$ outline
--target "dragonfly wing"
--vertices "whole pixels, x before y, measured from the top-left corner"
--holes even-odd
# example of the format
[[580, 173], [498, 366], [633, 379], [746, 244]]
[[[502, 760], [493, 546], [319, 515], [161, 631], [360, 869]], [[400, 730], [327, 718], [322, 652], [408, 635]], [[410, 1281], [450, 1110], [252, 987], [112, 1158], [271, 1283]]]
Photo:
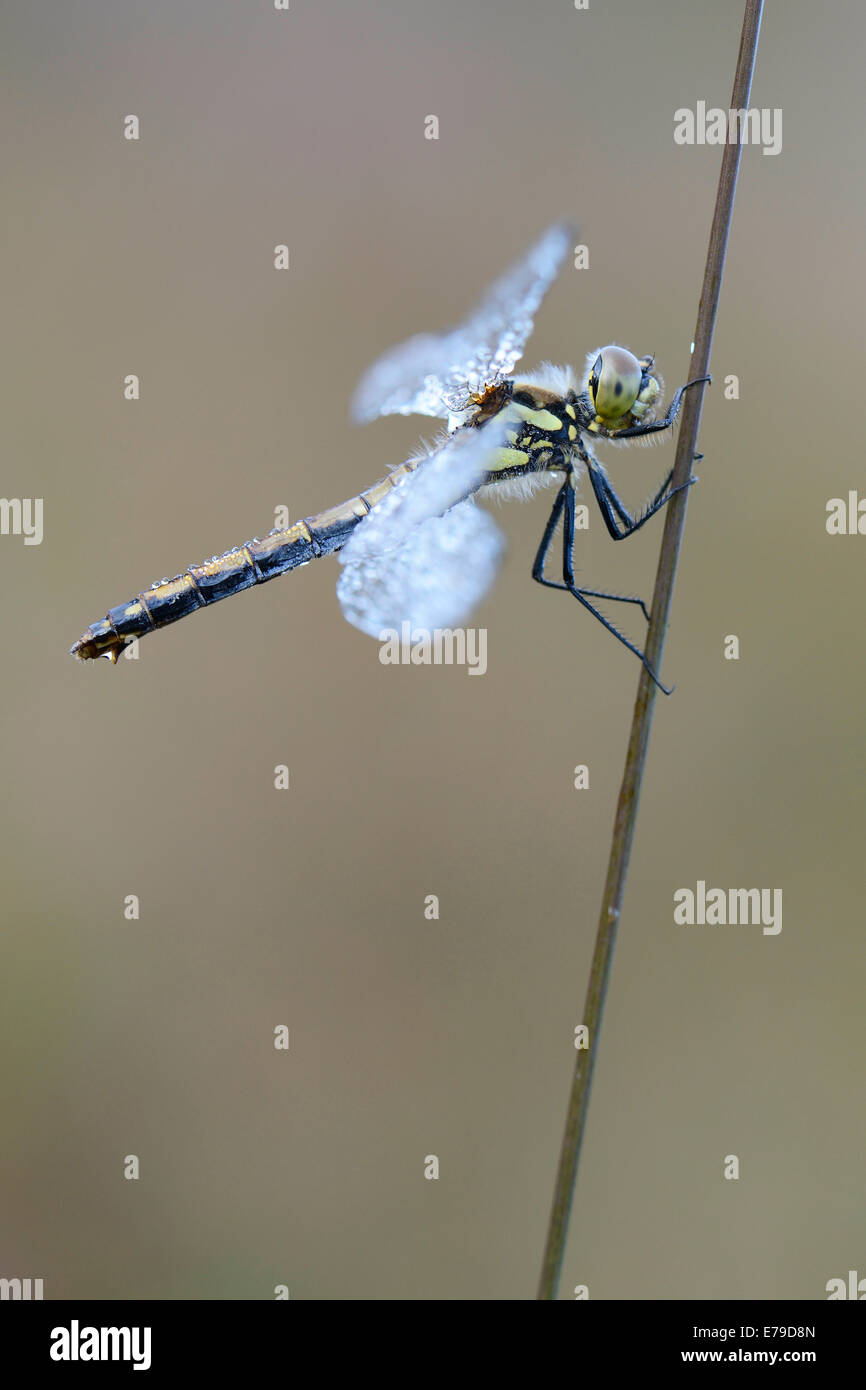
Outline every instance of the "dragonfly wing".
[[400, 629], [403, 623], [428, 631], [460, 625], [493, 583], [504, 548], [503, 534], [489, 516], [466, 497], [482, 482], [491, 449], [497, 447], [504, 433], [493, 420], [481, 430], [466, 429], [458, 432], [389, 492], [357, 527], [338, 556], [343, 567], [336, 590], [346, 619], [365, 633], [378, 637], [385, 629]]
[[562, 265], [574, 237], [574, 229], [566, 222], [554, 224], [488, 291], [479, 305], [464, 324], [440, 335], [419, 334], [386, 354], [365, 373], [353, 397], [352, 412], [355, 419], [365, 422], [379, 415], [420, 413], [442, 418], [467, 407], [473, 396], [508, 376], [521, 356], [540, 303]]

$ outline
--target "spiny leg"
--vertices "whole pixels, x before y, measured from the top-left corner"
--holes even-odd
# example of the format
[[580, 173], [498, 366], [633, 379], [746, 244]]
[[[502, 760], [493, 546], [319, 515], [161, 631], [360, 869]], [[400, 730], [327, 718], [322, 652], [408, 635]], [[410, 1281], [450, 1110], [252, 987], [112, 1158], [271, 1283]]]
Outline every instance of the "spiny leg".
[[[532, 575], [535, 580], [545, 586], [567, 591], [601, 623], [603, 627], [639, 658], [653, 680], [665, 694], [671, 694], [670, 690], [661, 683], [649, 664], [644, 653], [627, 639], [588, 599], [587, 595], [612, 599], [618, 601], [637, 603], [648, 618], [647, 611], [641, 600], [615, 595], [602, 595], [596, 591], [578, 589], [574, 581], [573, 552], [575, 529], [575, 507], [573, 477], [569, 472], [553, 504], [532, 569]], [[563, 568], [563, 582], [554, 581], [546, 578], [542, 572], [558, 521], [564, 511], [562, 564]]]
[[[573, 486], [569, 475], [559, 491], [552, 507], [532, 568], [532, 578], [544, 586], [570, 592], [569, 587], [566, 583], [549, 579], [543, 573], [545, 564], [558, 522], [566, 502], [566, 494], [571, 491], [573, 513]], [[587, 596], [637, 605], [641, 610], [645, 619], [649, 623], [650, 617], [642, 598], [618, 595], [607, 592], [583, 588], [579, 591]], [[574, 516], [572, 516], [572, 535], [571, 546], [573, 549], [574, 531]]]
[[564, 506], [566, 489], [571, 486], [570, 475], [567, 474], [564, 483], [560, 488], [554, 501], [532, 568], [532, 578], [541, 584], [551, 587], [564, 587], [544, 578], [543, 571], [547, 556]]
[[[581, 586], [580, 591], [585, 596], [607, 600], [633, 604], [639, 607], [646, 621], [650, 622], [650, 614], [645, 605], [643, 600], [635, 596], [624, 596], [604, 591], [597, 591]], [[562, 584], [556, 587], [567, 587]]]
[[[637, 517], [631, 515], [589, 450], [582, 447], [579, 453], [586, 464], [589, 478], [603, 520], [612, 539], [619, 540], [629, 537], [639, 529], [680, 491], [693, 485], [698, 480], [692, 477], [678, 487], [668, 491], [673, 471], [670, 471], [654, 496]], [[617, 524], [617, 518], [622, 525], [622, 530]]]
[[563, 577], [566, 588], [600, 623], [638, 658], [654, 682], [664, 694], [669, 695], [671, 690], [663, 685], [649, 663], [644, 652], [632, 643], [597, 609], [586, 599], [584, 591], [577, 587], [574, 580], [573, 553], [575, 518], [574, 490], [570, 487], [569, 492], [564, 499], [565, 516], [563, 538]]

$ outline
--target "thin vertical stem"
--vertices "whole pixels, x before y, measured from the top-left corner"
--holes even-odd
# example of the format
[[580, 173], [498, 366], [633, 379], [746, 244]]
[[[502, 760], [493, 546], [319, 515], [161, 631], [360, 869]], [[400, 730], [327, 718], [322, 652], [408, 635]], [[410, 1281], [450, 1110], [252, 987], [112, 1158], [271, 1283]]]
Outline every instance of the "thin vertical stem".
[[[538, 1299], [556, 1299], [607, 991], [623, 900], [653, 714], [656, 686], [642, 667], [615, 820], [610, 856], [583, 1018], [589, 1034], [588, 1048], [577, 1053], [539, 1288]], [[736, 142], [725, 144], [695, 332], [689, 380], [708, 374], [710, 357], [741, 154], [741, 127]], [[654, 671], [660, 670], [689, 493], [686, 487], [668, 504], [646, 646], [647, 662]], [[736, 112], [748, 108], [764, 0], [747, 0], [730, 108]], [[703, 387], [686, 392], [675, 459], [672, 488], [686, 483], [691, 475], [703, 403]]]

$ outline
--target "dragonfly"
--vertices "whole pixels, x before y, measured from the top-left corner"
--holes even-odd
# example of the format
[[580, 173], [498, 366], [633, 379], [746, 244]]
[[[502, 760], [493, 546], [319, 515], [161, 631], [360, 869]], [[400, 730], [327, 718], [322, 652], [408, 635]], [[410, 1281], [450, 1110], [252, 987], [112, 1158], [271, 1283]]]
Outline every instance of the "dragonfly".
[[[592, 448], [595, 440], [625, 442], [672, 429], [685, 392], [710, 378], [691, 380], [675, 392], [665, 414], [660, 414], [664, 385], [651, 354], [639, 357], [614, 343], [589, 353], [583, 374], [547, 363], [531, 374], [514, 376], [539, 307], [574, 244], [575, 228], [568, 222], [553, 224], [489, 289], [464, 323], [444, 333], [417, 335], [383, 355], [363, 376], [352, 401], [352, 415], [360, 423], [388, 414], [421, 414], [444, 422], [440, 434], [369, 489], [332, 508], [217, 555], [115, 607], [87, 629], [70, 650], [82, 661], [105, 657], [113, 662], [137, 639], [227, 597], [291, 571], [323, 555], [338, 553], [342, 568], [336, 591], [345, 618], [369, 635], [448, 629], [462, 624], [494, 582], [505, 547], [501, 530], [476, 500], [485, 496], [529, 495], [541, 484], [559, 484], [531, 571], [538, 584], [568, 593], [640, 660], [663, 691], [641, 648], [629, 640], [596, 605], [601, 600], [633, 605], [650, 621], [643, 600], [577, 584], [574, 556], [577, 486], [586, 474], [608, 534], [617, 541], [633, 535], [681, 489], [672, 487], [672, 469], [646, 505], [632, 514], [621, 500]], [[561, 533], [560, 578], [546, 572], [556, 533]]]

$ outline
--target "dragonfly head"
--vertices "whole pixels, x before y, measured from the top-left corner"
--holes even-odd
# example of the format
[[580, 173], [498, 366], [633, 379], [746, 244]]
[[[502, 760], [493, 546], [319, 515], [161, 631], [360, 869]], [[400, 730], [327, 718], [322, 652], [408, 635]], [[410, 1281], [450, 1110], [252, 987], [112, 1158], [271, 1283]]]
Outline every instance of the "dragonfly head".
[[590, 355], [586, 389], [596, 417], [594, 423], [597, 431], [609, 431], [614, 433], [619, 429], [651, 418], [653, 409], [662, 392], [661, 379], [653, 373], [654, 360], [651, 355], [639, 359], [627, 349], [613, 344], [600, 349], [596, 355]]

